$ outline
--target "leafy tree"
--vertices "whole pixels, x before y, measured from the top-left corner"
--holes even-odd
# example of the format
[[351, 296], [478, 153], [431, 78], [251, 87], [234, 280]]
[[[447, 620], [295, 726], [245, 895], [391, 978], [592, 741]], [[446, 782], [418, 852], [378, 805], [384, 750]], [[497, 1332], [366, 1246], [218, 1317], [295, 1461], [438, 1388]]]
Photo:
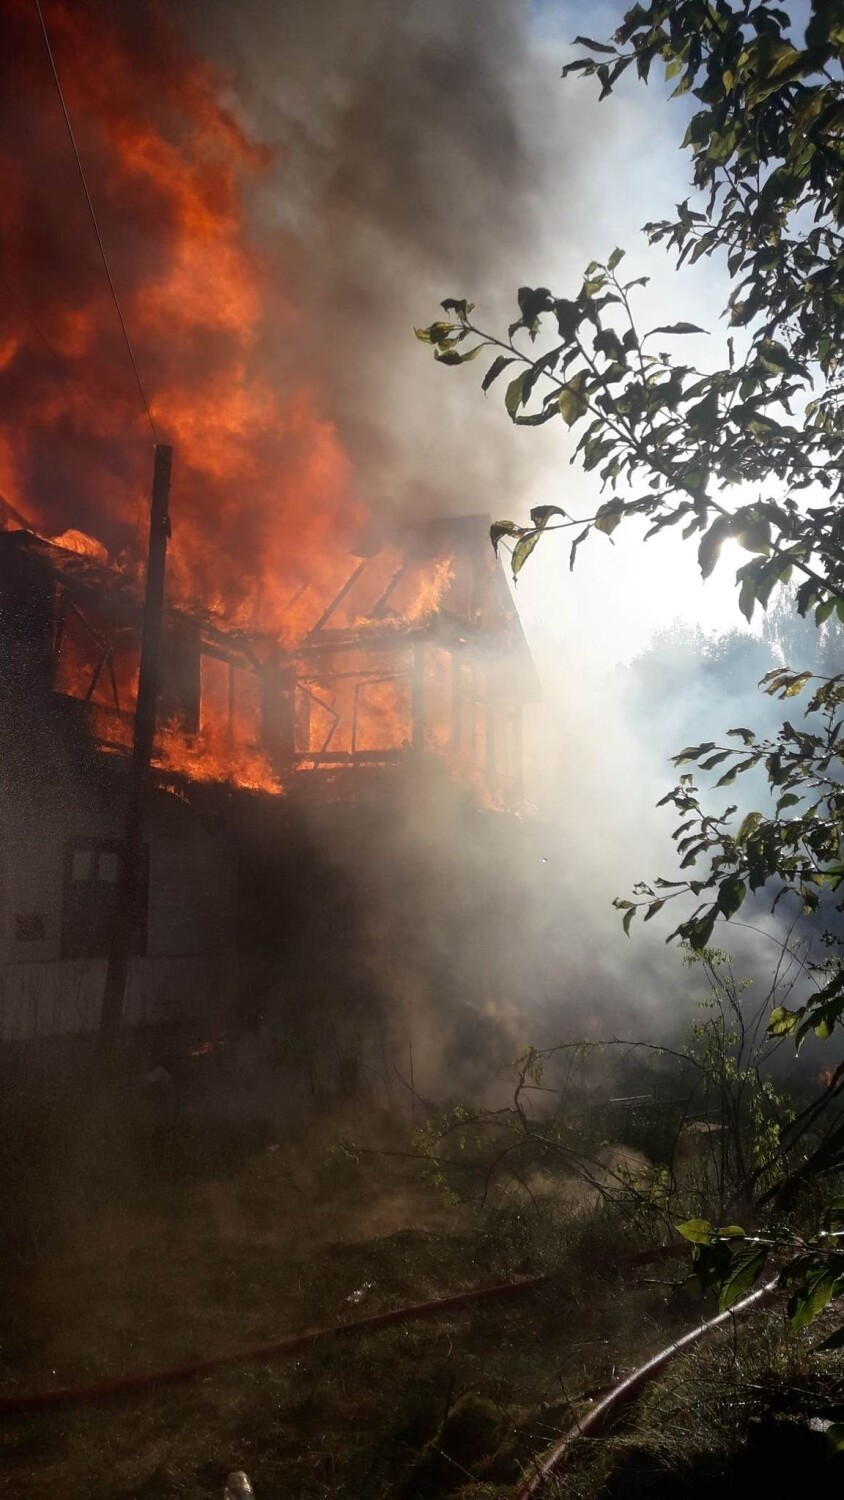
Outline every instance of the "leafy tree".
[[[647, 523], [646, 539], [675, 525], [696, 542], [702, 576], [711, 574], [724, 541], [735, 539], [749, 555], [736, 574], [740, 607], [748, 619], [784, 585], [792, 585], [798, 615], [837, 626], [844, 620], [844, 11], [839, 0], [814, 0], [801, 30], [787, 9], [754, 0], [658, 0], [632, 6], [609, 42], [578, 37], [582, 53], [563, 72], [597, 78], [604, 99], [631, 68], [645, 83], [656, 66], [694, 106], [682, 144], [691, 158], [693, 191], [672, 218], [644, 226], [649, 242], [666, 246], [680, 264], [723, 256], [730, 279], [724, 356], [704, 365], [678, 351], [703, 330], [689, 321], [642, 330], [636, 317], [638, 278], [625, 280], [622, 248], [588, 266], [580, 286], [564, 297], [544, 287], [518, 289], [519, 315], [504, 333], [482, 329], [470, 301], [448, 298], [441, 318], [417, 333], [441, 364], [453, 367], [491, 355], [482, 383], [484, 393], [507, 372], [503, 403], [514, 424], [536, 426], [560, 420], [578, 433], [575, 457], [597, 478], [602, 498], [591, 516], [575, 518], [557, 506], [536, 507], [528, 524], [502, 519], [491, 527], [493, 547], [508, 546], [513, 574], [517, 576], [547, 530], [572, 529], [571, 565], [585, 540], [639, 518]], [[742, 725], [680, 752], [674, 764], [717, 774], [716, 787], [729, 788], [743, 772], [763, 770], [774, 806], [737, 819], [735, 804], [717, 815], [705, 809], [693, 772], [684, 770], [667, 798], [683, 819], [675, 835], [681, 858], [680, 879], [645, 882], [617, 903], [627, 932], [638, 913], [651, 920], [670, 901], [691, 895], [699, 903], [671, 934], [701, 951], [709, 944], [716, 919], [734, 917], [751, 891], [795, 899], [810, 914], [830, 892], [836, 912], [844, 908], [844, 674], [777, 666], [762, 679], [763, 691], [787, 703], [808, 696], [807, 719], [765, 737]], [[838, 936], [832, 932], [825, 980], [802, 1006], [773, 1012], [771, 1034], [828, 1037], [844, 1017], [844, 972]], [[844, 1126], [833, 1130], [815, 1167], [826, 1172], [844, 1163]], [[708, 1226], [698, 1230], [700, 1246], [730, 1260], [730, 1237]], [[823, 1289], [844, 1287], [844, 1270], [822, 1257]], [[838, 1244], [844, 1210], [834, 1207], [823, 1244]], [[751, 1245], [752, 1265], [736, 1286], [757, 1274], [765, 1258]], [[830, 1087], [832, 1100], [844, 1086], [844, 1070], [837, 1069]], [[814, 1248], [806, 1264], [820, 1276]]]
[[[675, 524], [696, 541], [703, 577], [712, 572], [725, 539], [734, 538], [751, 555], [737, 573], [740, 606], [748, 618], [794, 577], [797, 612], [844, 622], [844, 387], [839, 371], [844, 343], [844, 15], [839, 4], [815, 0], [802, 44], [792, 37], [787, 11], [748, 0], [661, 0], [631, 8], [609, 44], [578, 37], [589, 53], [563, 71], [598, 76], [605, 97], [630, 66], [645, 80], [658, 59], [679, 95], [689, 93], [699, 102], [682, 143], [691, 153], [696, 196], [679, 205], [676, 219], [645, 226], [650, 240], [676, 249], [679, 264], [724, 252], [730, 272], [728, 363], [710, 371], [687, 363], [664, 347], [701, 329], [685, 321], [640, 332], [633, 311], [637, 282], [622, 279], [623, 250], [589, 266], [576, 296], [559, 298], [546, 288], [519, 289], [519, 316], [501, 337], [473, 322], [474, 304], [453, 298], [442, 303], [446, 318], [416, 332], [443, 365], [460, 365], [491, 351], [483, 391], [509, 369], [504, 405], [516, 425], [539, 425], [558, 419], [581, 430], [575, 453], [608, 495], [590, 517], [572, 518], [556, 505], [534, 508], [529, 526], [502, 520], [491, 527], [494, 547], [509, 539], [513, 574], [517, 576], [546, 530], [574, 528], [571, 556], [595, 530], [609, 536], [631, 518], [646, 518], [648, 538]], [[814, 909], [819, 889], [843, 884], [844, 791], [839, 774], [844, 747], [844, 677], [776, 668], [763, 680], [766, 691], [788, 701], [812, 685], [809, 712], [818, 717], [805, 731], [786, 722], [774, 740], [758, 739], [749, 728], [731, 729], [724, 744], [709, 742], [683, 750], [676, 763], [721, 770], [717, 785], [729, 786], [742, 771], [763, 765], [778, 799], [774, 816], [755, 815], [736, 830], [729, 807], [721, 818], [703, 813], [690, 773], [669, 796], [686, 820], [684, 867], [707, 863], [701, 877], [641, 886], [636, 903], [621, 903], [626, 927], [643, 906], [647, 918], [680, 893], [707, 898], [674, 934], [703, 949], [718, 916], [731, 917], [747, 895], [770, 882]], [[844, 977], [835, 974], [824, 1000], [823, 1029], [844, 1010]]]

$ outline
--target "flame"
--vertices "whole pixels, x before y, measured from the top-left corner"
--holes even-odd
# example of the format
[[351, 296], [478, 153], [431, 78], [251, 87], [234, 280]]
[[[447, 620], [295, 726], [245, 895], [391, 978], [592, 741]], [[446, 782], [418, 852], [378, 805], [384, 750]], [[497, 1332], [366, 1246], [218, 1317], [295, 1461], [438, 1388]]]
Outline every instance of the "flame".
[[411, 574], [404, 589], [398, 590], [393, 607], [399, 611], [402, 621], [411, 625], [421, 624], [436, 614], [440, 607], [444, 596], [453, 583], [455, 572], [452, 556], [445, 556], [431, 563], [426, 563]]
[[187, 776], [193, 781], [227, 783], [243, 789], [279, 794], [284, 789], [268, 758], [257, 746], [244, 744], [223, 729], [206, 724], [200, 735], [192, 736], [174, 722], [162, 727], [156, 735], [154, 762], [159, 769]]
[[[285, 335], [298, 315], [285, 291], [283, 246], [261, 250], [249, 239], [248, 203], [276, 154], [219, 104], [228, 81], [189, 52], [166, 8], [149, 4], [89, 8], [55, 0], [48, 15], [52, 44], [130, 336], [160, 438], [175, 445], [169, 590], [173, 601], [215, 607], [247, 628], [291, 636], [288, 597], [310, 578], [325, 552], [339, 552], [365, 514], [354, 493], [351, 469], [319, 390], [284, 368]], [[149, 480], [149, 431], [110, 297], [43, 47], [27, 0], [7, 0], [7, 43], [17, 85], [0, 104], [0, 155], [4, 178], [0, 270], [14, 297], [0, 301], [0, 377], [3, 399], [0, 492], [45, 535], [87, 533], [115, 554], [137, 535]]]
[[[300, 645], [309, 633], [351, 630], [368, 638], [422, 626], [449, 602], [456, 572], [450, 555], [410, 559], [396, 546], [363, 560], [348, 549], [367, 519], [350, 465], [315, 375], [303, 380], [286, 353], [307, 312], [292, 305], [284, 268], [302, 250], [280, 236], [257, 244], [249, 211], [282, 147], [257, 140], [221, 99], [235, 94], [227, 78], [190, 52], [177, 27], [178, 8], [140, 0], [129, 6], [89, 6], [51, 0], [47, 15], [52, 45], [131, 342], [159, 439], [175, 445], [167, 601], [220, 617], [229, 626], [274, 640], [279, 651]], [[150, 433], [101, 262], [30, 0], [6, 0], [4, 45], [15, 85], [0, 96], [0, 283], [10, 294], [0, 304], [0, 525], [27, 524], [60, 547], [103, 564], [116, 556], [130, 575], [142, 567], [150, 474]], [[324, 754], [398, 754], [414, 743], [411, 647], [403, 641], [363, 662], [355, 682], [347, 652], [327, 683], [315, 679], [298, 687], [303, 728], [298, 761]], [[262, 741], [258, 675], [202, 656], [199, 723], [170, 721], [158, 733], [154, 759], [162, 772], [278, 793], [282, 784]], [[107, 644], [107, 625], [68, 607], [63, 616], [54, 687], [81, 700], [102, 743], [113, 748], [129, 744], [137, 683], [137, 641]], [[478, 746], [454, 738], [447, 662], [438, 661], [422, 743], [469, 767]]]
[[108, 556], [107, 549], [96, 539], [76, 529], [72, 528], [62, 533], [48, 539], [57, 546], [80, 555], [90, 557], [97, 561], [104, 563], [108, 563]]

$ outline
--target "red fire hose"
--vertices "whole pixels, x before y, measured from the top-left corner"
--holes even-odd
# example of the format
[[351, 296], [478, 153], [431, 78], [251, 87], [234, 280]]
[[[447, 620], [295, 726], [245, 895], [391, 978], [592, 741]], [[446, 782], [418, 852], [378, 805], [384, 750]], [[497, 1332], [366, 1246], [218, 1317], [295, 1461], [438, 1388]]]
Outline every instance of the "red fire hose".
[[755, 1310], [769, 1301], [779, 1287], [779, 1280], [775, 1279], [754, 1291], [729, 1310], [698, 1326], [650, 1359], [605, 1396], [559, 1440], [532, 1473], [525, 1478], [514, 1496], [514, 1500], [534, 1500], [544, 1492], [547, 1483], [561, 1474], [571, 1446], [578, 1438], [597, 1436], [621, 1407], [638, 1395], [642, 1388], [680, 1354], [692, 1348], [700, 1341], [734, 1319]]
[[188, 1381], [227, 1366], [249, 1361], [261, 1361], [298, 1353], [324, 1340], [374, 1332], [397, 1323], [415, 1321], [464, 1307], [480, 1300], [512, 1296], [541, 1287], [553, 1278], [546, 1274], [522, 1280], [473, 1289], [417, 1304], [401, 1307], [350, 1322], [305, 1332], [246, 1349], [231, 1351], [179, 1366], [119, 1376], [90, 1384], [60, 1387], [21, 1395], [0, 1395], [0, 1416], [11, 1416], [82, 1405], [115, 1398], [158, 1385]]
[[[182, 1365], [105, 1379], [89, 1384], [50, 1388], [21, 1395], [0, 1395], [0, 1417], [22, 1415], [83, 1405], [117, 1398], [158, 1385], [186, 1382], [228, 1366], [246, 1362], [267, 1360], [298, 1353], [324, 1340], [374, 1332], [397, 1323], [415, 1321], [459, 1309], [481, 1300], [512, 1296], [541, 1287], [555, 1278], [549, 1273], [517, 1281], [478, 1288], [394, 1309], [350, 1322], [309, 1331], [245, 1349], [231, 1351]], [[686, 1245], [662, 1246], [636, 1254], [624, 1260], [624, 1269], [630, 1269], [682, 1253]]]

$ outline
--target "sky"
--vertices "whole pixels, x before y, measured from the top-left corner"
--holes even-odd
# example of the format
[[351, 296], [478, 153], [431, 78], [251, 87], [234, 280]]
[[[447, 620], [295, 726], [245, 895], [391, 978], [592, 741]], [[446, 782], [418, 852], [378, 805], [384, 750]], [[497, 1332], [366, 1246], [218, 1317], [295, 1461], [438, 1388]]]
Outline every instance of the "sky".
[[[599, 106], [600, 133], [588, 143], [587, 187], [575, 200], [553, 188], [553, 158], [542, 160], [544, 206], [540, 243], [535, 250], [535, 284], [548, 285], [559, 295], [575, 295], [583, 268], [592, 258], [605, 259], [616, 245], [625, 247], [630, 276], [650, 275], [650, 285], [640, 293], [641, 316], [655, 324], [683, 318], [713, 330], [714, 338], [695, 337], [684, 340], [684, 354], [703, 361], [718, 338], [720, 310], [726, 299], [726, 278], [722, 266], [708, 261], [677, 272], [662, 247], [649, 247], [641, 230], [642, 223], [670, 215], [675, 204], [689, 195], [689, 158], [679, 150], [688, 104], [669, 101], [657, 75], [646, 88], [627, 74], [615, 93]], [[517, 608], [530, 638], [553, 637], [585, 673], [604, 671], [641, 653], [655, 634], [679, 620], [713, 633], [748, 628], [738, 609], [733, 573], [744, 557], [736, 546], [725, 548], [717, 570], [705, 583], [699, 575], [695, 543], [684, 543], [672, 532], [644, 544], [634, 524], [618, 530], [612, 541], [596, 534], [581, 550], [573, 573], [568, 566], [570, 538], [566, 532], [547, 539], [527, 564], [516, 589]], [[554, 119], [543, 121], [542, 136], [566, 139], [572, 117], [591, 103], [597, 88], [593, 80], [558, 79], [563, 63], [582, 50], [570, 47], [574, 34], [586, 30], [599, 41], [610, 34], [624, 7], [536, 0], [532, 12], [532, 66], [543, 82], [557, 78]], [[568, 463], [580, 429], [572, 436], [550, 425], [523, 435], [542, 453], [537, 469], [530, 473], [528, 494], [514, 497], [512, 519], [522, 520], [532, 505], [558, 503], [571, 513], [590, 514], [597, 490], [594, 478]]]

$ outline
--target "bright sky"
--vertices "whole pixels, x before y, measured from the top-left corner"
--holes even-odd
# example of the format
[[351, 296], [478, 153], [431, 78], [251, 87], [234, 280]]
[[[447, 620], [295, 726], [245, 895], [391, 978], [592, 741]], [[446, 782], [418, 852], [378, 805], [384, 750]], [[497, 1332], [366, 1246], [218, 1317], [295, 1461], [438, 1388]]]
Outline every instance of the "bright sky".
[[[647, 273], [652, 279], [639, 305], [644, 326], [686, 319], [713, 330], [715, 338], [691, 337], [682, 339], [683, 357], [702, 362], [717, 355], [727, 277], [719, 264], [705, 262], [677, 274], [662, 247], [649, 248], [640, 230], [645, 221], [670, 216], [676, 203], [689, 195], [689, 157], [678, 149], [684, 128], [685, 101], [668, 104], [657, 69], [648, 89], [633, 79], [600, 107], [601, 135], [595, 139], [586, 188], [573, 204], [548, 181], [544, 193], [548, 214], [542, 245], [535, 250], [536, 284], [547, 284], [559, 294], [572, 295], [590, 258], [605, 259], [616, 244], [626, 248], [631, 277]], [[736, 546], [724, 551], [717, 572], [704, 583], [699, 576], [695, 542], [684, 543], [670, 532], [643, 545], [633, 524], [616, 532], [613, 544], [597, 535], [580, 549], [574, 573], [568, 571], [569, 532], [550, 538], [536, 550], [522, 574], [516, 594], [519, 611], [529, 635], [538, 629], [559, 638], [585, 669], [598, 671], [638, 654], [657, 631], [680, 619], [713, 632], [747, 627], [738, 609], [733, 573], [745, 556]], [[537, 474], [535, 451], [529, 466], [530, 491], [514, 503], [512, 519], [522, 520], [532, 504], [557, 503], [571, 513], [591, 514], [597, 497], [597, 482], [567, 462], [574, 444], [566, 431], [552, 426], [513, 433], [514, 439], [544, 449]], [[562, 63], [574, 54], [568, 45], [576, 33], [586, 31], [600, 41], [610, 34], [622, 10], [621, 4], [580, 4], [575, 0], [535, 0], [535, 66], [559, 76]], [[540, 122], [544, 137], [571, 133], [571, 111], [581, 109], [597, 91], [594, 81], [571, 78], [557, 83], [558, 118]]]

